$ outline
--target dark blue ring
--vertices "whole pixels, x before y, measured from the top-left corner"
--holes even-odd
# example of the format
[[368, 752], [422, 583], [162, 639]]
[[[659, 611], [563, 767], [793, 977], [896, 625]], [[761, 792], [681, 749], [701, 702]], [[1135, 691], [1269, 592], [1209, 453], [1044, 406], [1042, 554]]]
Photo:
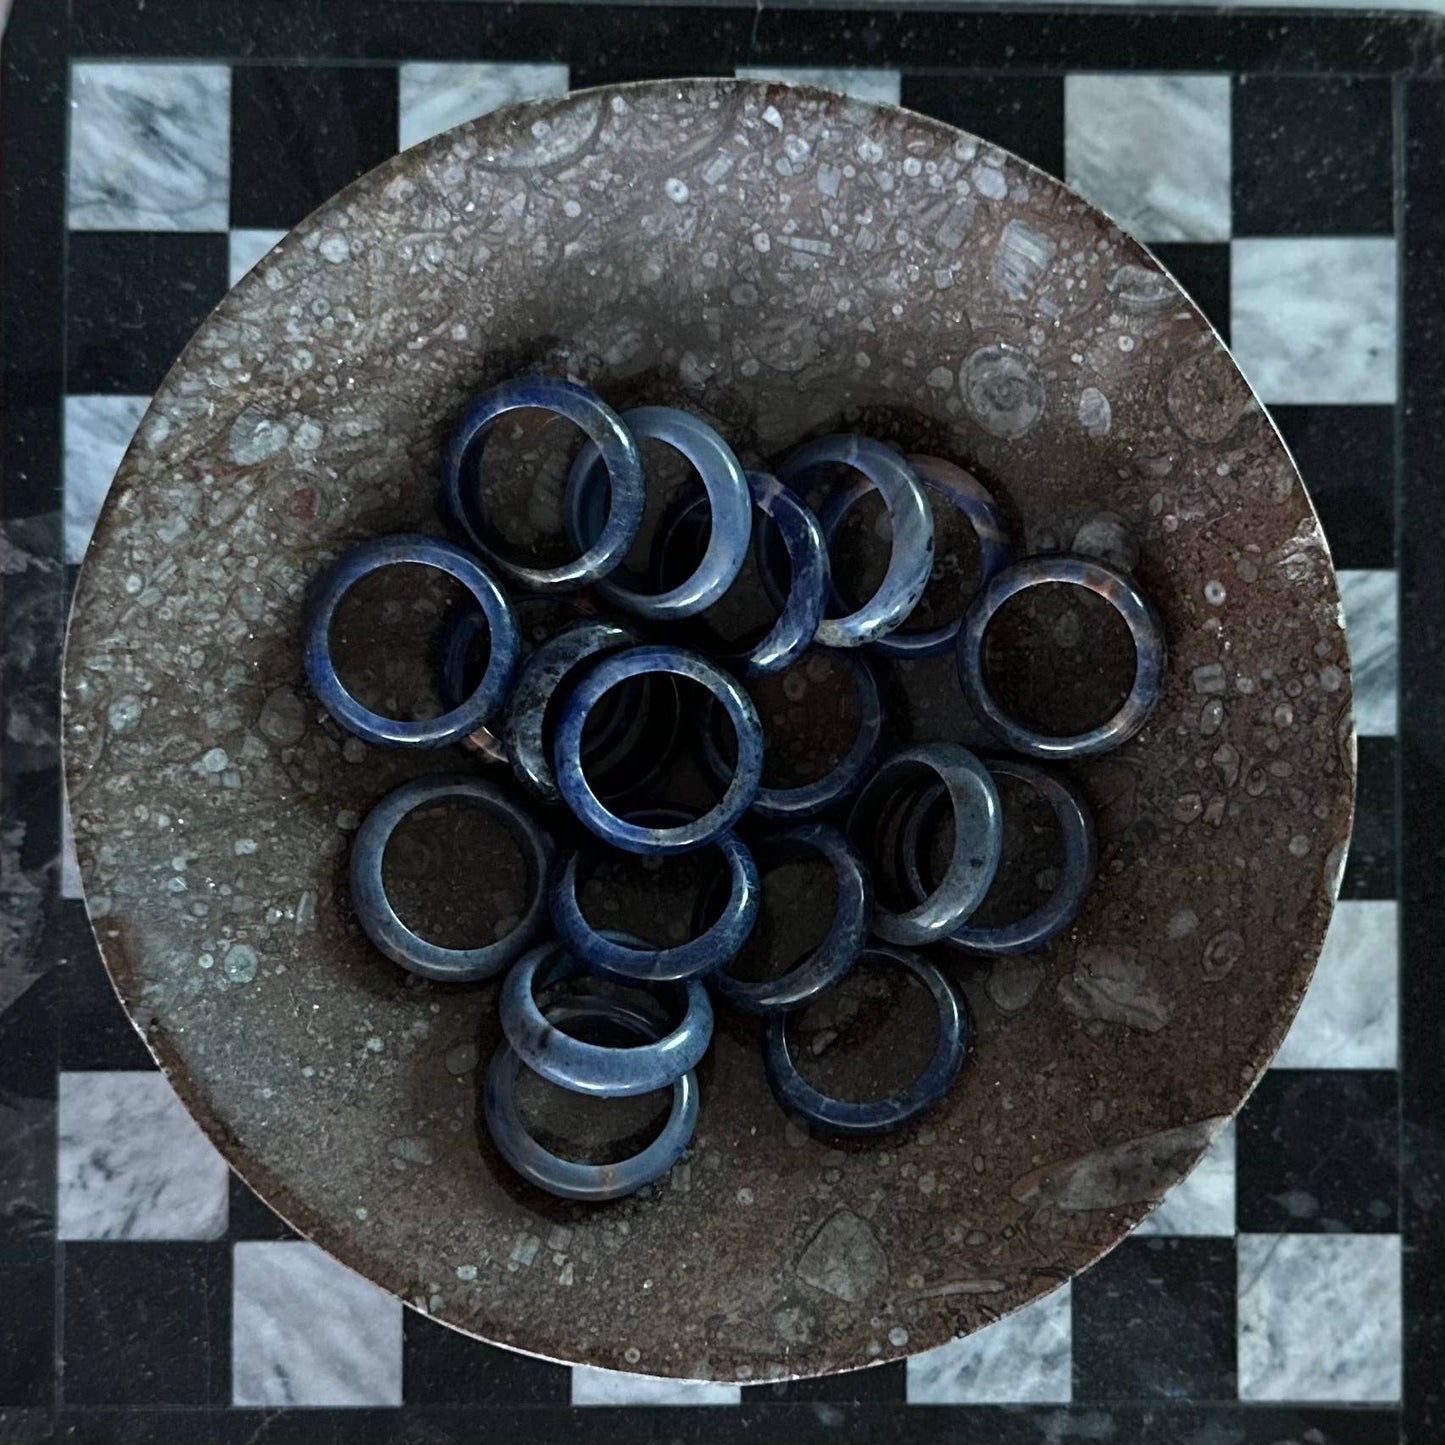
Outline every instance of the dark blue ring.
[[[509, 380], [485, 393], [470, 406], [449, 444], [444, 461], [442, 492], [444, 509], [461, 528], [476, 549], [509, 577], [537, 590], [578, 588], [604, 576], [620, 563], [635, 541], [645, 512], [646, 488], [640, 449], [622, 418], [584, 386], [566, 379], [529, 375]], [[586, 445], [604, 465], [610, 484], [608, 511], [587, 548], [574, 560], [553, 568], [531, 567], [508, 558], [496, 547], [497, 533], [487, 517], [479, 476], [476, 488], [465, 488], [462, 474], [465, 461], [474, 446], [485, 446], [486, 434], [504, 414], [532, 407], [557, 414], [576, 424], [590, 439]]]
[[[519, 956], [535, 938], [545, 921], [553, 852], [552, 841], [527, 814], [503, 794], [481, 779], [465, 777], [423, 777], [401, 785], [377, 803], [363, 821], [353, 842], [349, 872], [351, 904], [367, 937], [388, 957], [414, 974], [441, 982], [470, 982], [494, 976]], [[505, 938], [471, 950], [446, 948], [423, 939], [401, 921], [388, 899], [383, 880], [383, 859], [389, 839], [400, 822], [417, 808], [440, 802], [459, 802], [479, 807], [503, 823], [521, 847], [528, 876], [529, 898], [520, 920]], [[466, 884], [476, 860], [458, 862], [459, 882]]]
[[[311, 593], [306, 614], [304, 666], [311, 685], [321, 703], [336, 720], [364, 741], [399, 748], [434, 748], [457, 742], [482, 726], [506, 698], [521, 651], [520, 637], [508, 598], [481, 564], [460, 548], [445, 540], [418, 534], [400, 534], [367, 541], [350, 550], [322, 574]], [[342, 684], [331, 656], [330, 629], [340, 600], [360, 579], [379, 569], [402, 564], [424, 565], [440, 570], [463, 585], [477, 602], [490, 630], [491, 650], [484, 676], [469, 697], [434, 720], [409, 721], [387, 718], [363, 706]]]
[[928, 1065], [915, 1081], [889, 1098], [865, 1102], [844, 1101], [827, 1096], [805, 1081], [793, 1061], [787, 1038], [788, 1013], [774, 1014], [768, 1021], [765, 1043], [765, 1068], [770, 1085], [783, 1107], [835, 1137], [865, 1137], [889, 1132], [924, 1114], [945, 1096], [959, 1077], [970, 1042], [966, 1016], [949, 982], [935, 966], [912, 952], [875, 944], [864, 951], [859, 962], [878, 961], [897, 964], [911, 971], [930, 991], [938, 1008], [940, 1040]]
[[[1133, 737], [1143, 726], [1159, 700], [1166, 661], [1166, 648], [1161, 620], [1153, 605], [1126, 574], [1097, 559], [1067, 554], [1051, 554], [1023, 559], [996, 575], [973, 600], [958, 636], [958, 669], [964, 693], [976, 716], [1012, 750], [1037, 758], [1057, 760], [1105, 753]], [[986, 629], [1007, 600], [1029, 588], [1046, 583], [1064, 583], [1083, 587], [1110, 602], [1127, 626], [1135, 647], [1135, 677], [1129, 694], [1115, 715], [1094, 729], [1072, 736], [1057, 736], [1038, 732], [1009, 717], [995, 700], [983, 677], [982, 652]]]

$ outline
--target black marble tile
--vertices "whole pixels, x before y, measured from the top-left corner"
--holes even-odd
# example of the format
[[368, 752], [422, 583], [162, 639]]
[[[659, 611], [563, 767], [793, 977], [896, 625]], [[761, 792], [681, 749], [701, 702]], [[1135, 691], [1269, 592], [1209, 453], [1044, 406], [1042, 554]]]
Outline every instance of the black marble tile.
[[128, 1409], [124, 1410], [62, 1410], [57, 1414], [54, 1439], [81, 1445], [223, 1445], [231, 1445], [232, 1440], [247, 1440], [249, 1445], [261, 1445], [272, 1438], [262, 1430], [257, 1417], [249, 1417], [250, 1436], [230, 1434], [227, 1430], [229, 1411], [184, 1409], [164, 1410]]
[[289, 229], [345, 185], [397, 152], [398, 79], [395, 67], [245, 66], [233, 70], [231, 138], [231, 225], [236, 228]]
[[1240, 75], [1234, 78], [1232, 101], [1232, 164], [1233, 232], [1236, 236], [1392, 234], [1393, 230], [1393, 147], [1391, 86], [1388, 80], [1337, 76]]
[[1267, 1072], [1237, 1119], [1237, 1228], [1248, 1233], [1296, 1232], [1394, 1233], [1398, 1228], [1399, 1176], [1398, 1151], [1398, 1078], [1394, 1071], [1276, 1069]]
[[1064, 175], [1064, 82], [1062, 76], [964, 74], [907, 74], [902, 79], [901, 102], [905, 107], [938, 118], [1017, 154], [1058, 178]]
[[281, 1217], [274, 1212], [238, 1175], [232, 1172], [229, 1178], [228, 1222], [227, 1237], [232, 1240], [294, 1240], [300, 1238]]
[[1387, 568], [1395, 565], [1395, 407], [1365, 406], [1277, 406], [1269, 409], [1293, 455], [1320, 518], [1338, 568]]
[[1175, 1401], [1232, 1400], [1236, 1393], [1236, 1271], [1233, 1239], [1207, 1238], [1130, 1238], [1072, 1283], [1074, 1401], [1139, 1400]]
[[[1396, 780], [1397, 740], [1390, 737], [1360, 737], [1357, 742], [1358, 766], [1355, 821], [1340, 897], [1352, 899], [1394, 899], [1397, 895]], [[1402, 658], [1402, 672], [1406, 677], [1412, 671], [1408, 655]]]
[[77, 900], [65, 900], [59, 905], [57, 927], [58, 970], [61, 982], [60, 1067], [68, 1071], [152, 1069], [155, 1063], [120, 1002], [102, 962], [83, 904]]
[[0, 1246], [0, 1409], [49, 1406], [54, 1398], [54, 1262], [52, 1246], [43, 1242], [24, 1246]]
[[186, 342], [228, 289], [228, 239], [225, 234], [76, 232], [69, 236], [67, 389], [72, 394], [148, 395], [154, 392]]
[[906, 1397], [906, 1370], [902, 1361], [892, 1361], [876, 1367], [816, 1378], [749, 1386], [743, 1390], [744, 1400], [756, 1403], [812, 1403], [818, 1405], [841, 1405], [863, 1403], [902, 1402]]
[[[59, 992], [56, 974], [51, 967], [31, 976], [23, 973], [24, 961], [14, 957], [0, 973], [0, 1253], [10, 1246], [29, 1247], [53, 1238], [55, 1201], [55, 1140], [57, 1027]], [[4, 1294], [4, 1268], [0, 1266], [0, 1294]]]
[[1151, 250], [1181, 284], [1227, 344], [1230, 338], [1230, 249], [1228, 243], [1157, 243], [1150, 246]]
[[566, 1405], [570, 1399], [570, 1369], [481, 1343], [408, 1309], [403, 1316], [403, 1386], [406, 1405]]
[[63, 1402], [68, 1406], [201, 1406], [226, 1404], [230, 1397], [230, 1246], [225, 1244], [97, 1242], [62, 1245], [64, 1253]]

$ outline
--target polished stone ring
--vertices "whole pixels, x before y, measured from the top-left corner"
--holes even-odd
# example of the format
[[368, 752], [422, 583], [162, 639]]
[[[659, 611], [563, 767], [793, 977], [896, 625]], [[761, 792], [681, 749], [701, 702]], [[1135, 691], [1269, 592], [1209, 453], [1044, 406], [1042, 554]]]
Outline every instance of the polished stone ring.
[[[962, 513], [972, 529], [978, 543], [980, 587], [1011, 561], [1012, 551], [1007, 539], [1004, 518], [991, 494], [968, 472], [944, 459], [912, 454], [906, 459], [931, 499], [939, 499]], [[880, 654], [907, 659], [943, 655], [953, 647], [964, 615], [961, 611], [957, 620], [924, 630], [914, 631], [901, 628], [876, 639], [872, 645]], [[846, 516], [859, 501], [875, 489], [871, 481], [861, 474], [852, 484], [830, 492], [819, 513], [819, 520], [830, 548]], [[842, 605], [835, 588], [832, 596], [836, 604]]]
[[[480, 553], [506, 575], [534, 590], [574, 589], [596, 581], [618, 566], [636, 539], [645, 512], [646, 490], [641, 454], [634, 437], [619, 415], [581, 384], [555, 377], [531, 376], [506, 381], [473, 402], [450, 441], [444, 461], [442, 497], [444, 509]], [[490, 432], [503, 415], [525, 409], [542, 409], [571, 421], [586, 434], [591, 455], [602, 465], [609, 482], [605, 519], [599, 515], [590, 543], [575, 560], [550, 568], [525, 565], [504, 554], [500, 535], [486, 512], [484, 479], [463, 475], [470, 457], [479, 458]]]
[[[484, 780], [465, 777], [423, 777], [399, 786], [376, 804], [363, 820], [354, 840], [350, 863], [350, 898], [359, 922], [370, 940], [389, 958], [416, 975], [442, 982], [469, 982], [492, 977], [520, 956], [535, 939], [545, 922], [553, 852], [552, 840], [522, 809]], [[459, 803], [479, 808], [504, 824], [519, 846], [526, 866], [528, 896], [519, 919], [504, 937], [476, 948], [452, 949], [425, 940], [400, 920], [387, 895], [383, 878], [383, 859], [388, 843], [397, 826], [416, 809], [438, 803]], [[459, 888], [473, 885], [468, 864], [460, 860], [456, 865]]]
[[778, 1013], [769, 1018], [765, 1041], [765, 1067], [769, 1083], [783, 1107], [834, 1137], [863, 1137], [889, 1132], [927, 1112], [949, 1092], [960, 1074], [969, 1044], [967, 1018], [951, 985], [934, 964], [907, 950], [875, 945], [864, 951], [859, 962], [906, 968], [929, 990], [938, 1009], [939, 1040], [927, 1067], [912, 1083], [884, 1099], [861, 1102], [840, 1100], [824, 1094], [803, 1079], [793, 1059], [787, 1036], [790, 1013]]
[[847, 466], [860, 473], [883, 497], [892, 530], [891, 555], [883, 581], [873, 596], [855, 611], [843, 617], [823, 617], [817, 633], [818, 644], [830, 647], [856, 647], [877, 640], [900, 626], [917, 606], [929, 579], [933, 565], [934, 535], [932, 516], [921, 482], [905, 458], [876, 440], [851, 434], [831, 434], [807, 443], [790, 454], [777, 471], [780, 482], [803, 495], [813, 474], [830, 464]]
[[[672, 1085], [702, 1059], [712, 1038], [714, 1013], [706, 989], [697, 980], [689, 980], [670, 991], [681, 994], [686, 1004], [682, 1019], [671, 1031], [653, 1041], [621, 1047], [588, 1043], [558, 1028], [538, 1006], [534, 990], [582, 972], [584, 964], [569, 954], [564, 943], [553, 941], [532, 949], [512, 967], [502, 987], [499, 1012], [504, 1034], [523, 1064], [550, 1082], [574, 1092], [606, 1097], [639, 1095]], [[626, 935], [612, 935], [625, 941]]]
[[[1096, 559], [1066, 554], [1029, 557], [996, 574], [973, 600], [958, 636], [958, 669], [964, 693], [979, 719], [1014, 751], [1042, 759], [1059, 759], [1095, 755], [1111, 750], [1138, 733], [1159, 700], [1167, 655], [1161, 621], [1153, 606], [1128, 575]], [[983, 644], [988, 625], [1008, 600], [1029, 588], [1051, 582], [1080, 586], [1107, 600], [1119, 614], [1131, 634], [1135, 651], [1135, 674], [1129, 695], [1114, 716], [1091, 730], [1071, 736], [1056, 736], [1036, 731], [1010, 717], [997, 702], [983, 677]]]
[[[670, 621], [695, 615], [719, 600], [736, 579], [745, 558], [751, 534], [751, 498], [744, 470], [727, 443], [712, 427], [689, 413], [672, 407], [642, 407], [624, 412], [622, 420], [636, 439], [664, 442], [679, 451], [698, 473], [705, 491], [712, 521], [708, 544], [694, 572], [680, 584], [661, 594], [643, 594], [614, 576], [599, 579], [596, 590], [616, 607], [653, 621]], [[564, 521], [575, 546], [599, 534], [607, 494], [596, 448], [585, 444], [573, 462], [565, 494]]]
[[[505, 1160], [526, 1181], [558, 1197], [591, 1202], [603, 1202], [627, 1196], [662, 1176], [677, 1162], [691, 1141], [698, 1119], [699, 1091], [694, 1072], [685, 1072], [673, 1084], [673, 1104], [659, 1134], [638, 1154], [615, 1163], [589, 1164], [565, 1159], [543, 1147], [529, 1132], [518, 1108], [517, 1087], [523, 1064], [510, 1043], [504, 1042], [496, 1049], [487, 1075], [484, 1096], [484, 1115], [490, 1137]], [[562, 1031], [603, 1020], [646, 1043], [656, 1039], [662, 1028], [646, 1014], [615, 998], [593, 996], [561, 1002], [546, 1011], [547, 1022]]]
[[1001, 807], [996, 785], [986, 767], [967, 749], [955, 743], [930, 743], [902, 750], [887, 758], [859, 794], [848, 820], [847, 832], [859, 848], [875, 846], [883, 831], [883, 818], [898, 790], [924, 769], [933, 772], [944, 787], [953, 809], [954, 834], [951, 858], [937, 886], [915, 905], [901, 912], [876, 906], [873, 924], [874, 933], [892, 943], [908, 945], [929, 944], [953, 932], [977, 907], [994, 881], [1000, 855], [1002, 826]]
[[[305, 667], [311, 686], [329, 714], [364, 741], [399, 748], [434, 748], [457, 742], [481, 727], [506, 700], [521, 650], [520, 637], [510, 602], [484, 567], [466, 552], [446, 540], [418, 534], [399, 534], [364, 542], [346, 553], [320, 577], [309, 600], [305, 625]], [[437, 718], [417, 721], [390, 719], [363, 706], [339, 679], [331, 653], [330, 630], [341, 599], [360, 579], [380, 569], [403, 564], [423, 565], [443, 572], [464, 586], [480, 608], [490, 635], [490, 652], [485, 672], [472, 693]]]
[[[760, 719], [748, 695], [736, 680], [698, 654], [674, 647], [647, 645], [616, 653], [595, 664], [561, 702], [553, 749], [554, 772], [564, 799], [579, 819], [599, 838], [629, 852], [660, 855], [682, 853], [704, 845], [729, 829], [756, 798], [763, 768], [763, 741]], [[623, 820], [600, 800], [585, 774], [580, 747], [589, 712], [608, 691], [627, 680], [653, 673], [668, 673], [693, 680], [711, 692], [733, 723], [738, 757], [721, 800], [699, 818], [676, 826], [655, 829]]]

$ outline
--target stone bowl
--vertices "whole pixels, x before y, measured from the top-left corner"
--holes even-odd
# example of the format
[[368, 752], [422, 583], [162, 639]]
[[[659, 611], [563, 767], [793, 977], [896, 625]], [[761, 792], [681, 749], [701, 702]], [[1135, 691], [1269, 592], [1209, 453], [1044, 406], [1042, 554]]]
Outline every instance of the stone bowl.
[[[704, 81], [620, 86], [504, 110], [408, 150], [356, 182], [294, 230], [214, 311], [164, 381], [117, 475], [78, 586], [64, 671], [68, 793], [91, 919], [120, 996], [183, 1100], [234, 1167], [297, 1229], [381, 1286], [459, 1330], [542, 1357], [669, 1376], [735, 1381], [817, 1375], [908, 1355], [983, 1326], [1064, 1282], [1118, 1242], [1189, 1168], [1246, 1097], [1281, 1040], [1310, 979], [1340, 880], [1351, 820], [1354, 748], [1347, 648], [1328, 546], [1284, 445], [1215, 333], [1154, 258], [1060, 182], [980, 140], [910, 112], [780, 86]], [[616, 405], [673, 401], [712, 419], [751, 465], [840, 424], [963, 462], [996, 491], [1027, 550], [1064, 544], [1121, 551], [1162, 613], [1171, 653], [1162, 701], [1147, 730], [1120, 751], [1075, 769], [1100, 819], [1100, 879], [1075, 928], [1030, 959], [947, 963], [976, 1023], [976, 1048], [958, 1088], [921, 1126], [877, 1144], [835, 1148], [789, 1123], [767, 1091], [755, 1032], [725, 1023], [703, 1071], [701, 1123], [688, 1158], [645, 1196], [594, 1209], [542, 1197], [516, 1181], [477, 1134], [477, 1074], [496, 1038], [495, 986], [443, 987], [408, 978], [369, 947], [348, 912], [344, 875], [350, 830], [384, 791], [428, 768], [484, 767], [459, 751], [423, 759], [349, 744], [305, 689], [299, 624], [308, 581], [344, 547], [386, 530], [441, 530], [435, 502], [442, 444], [468, 398], [528, 367], [578, 375]], [[899, 740], [976, 737], [947, 659], [887, 670]], [[472, 854], [470, 878], [504, 870], [505, 859]]]

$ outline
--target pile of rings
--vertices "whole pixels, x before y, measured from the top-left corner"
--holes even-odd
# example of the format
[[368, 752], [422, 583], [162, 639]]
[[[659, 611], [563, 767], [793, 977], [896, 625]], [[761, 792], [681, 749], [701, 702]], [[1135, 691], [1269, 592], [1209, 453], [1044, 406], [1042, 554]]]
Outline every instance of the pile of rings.
[[[620, 413], [571, 380], [523, 376], [474, 401], [447, 449], [441, 503], [458, 540], [407, 534], [368, 540], [339, 558], [316, 583], [307, 608], [305, 666], [316, 695], [335, 720], [367, 743], [419, 750], [464, 743], [487, 767], [511, 769], [516, 791], [475, 773], [411, 780], [384, 797], [361, 823], [350, 860], [351, 901], [362, 929], [387, 958], [425, 979], [466, 983], [506, 973], [499, 999], [504, 1036], [485, 1078], [485, 1120], [499, 1153], [529, 1182], [562, 1197], [596, 1201], [623, 1196], [662, 1176], [688, 1147], [699, 1113], [696, 1067], [712, 1041], [714, 994], [763, 1020], [766, 1076], [783, 1108], [829, 1137], [863, 1137], [896, 1129], [932, 1108], [957, 1081], [971, 1042], [968, 1015], [948, 977], [916, 948], [940, 944], [969, 957], [1029, 953], [1055, 937], [1075, 919], [1095, 875], [1095, 826], [1077, 786], [1043, 764], [1101, 754], [1135, 735], [1157, 701], [1166, 657], [1159, 617], [1128, 574], [1091, 556], [1056, 554], [1014, 559], [998, 504], [970, 474], [942, 458], [904, 455], [864, 435], [828, 435], [801, 445], [770, 474], [746, 471], [715, 429], [683, 410], [648, 406]], [[1038, 732], [1004, 710], [984, 678], [984, 635], [1002, 605], [1023, 591], [1047, 583], [1070, 583], [1103, 597], [1126, 623], [1136, 650], [1132, 689], [1112, 719], [1075, 737]], [[388, 900], [381, 861], [394, 830], [414, 810], [441, 803], [479, 807], [513, 835], [527, 863], [528, 903], [506, 936], [472, 948], [440, 947], [407, 927]], [[437, 663], [447, 712], [425, 720], [394, 720], [365, 708], [341, 682], [331, 655], [331, 627], [343, 595], [364, 576], [397, 564], [422, 564], [455, 578], [475, 604], [453, 615]], [[889, 1097], [861, 1102], [829, 1097], [803, 1078], [789, 1036], [789, 1019], [860, 964], [912, 974], [937, 1006], [938, 1045], [919, 1077]], [[588, 437], [569, 470], [563, 511], [575, 558], [551, 568], [519, 562], [490, 515], [484, 448], [505, 416], [535, 408], [572, 421]], [[795, 664], [809, 649], [826, 649], [858, 691], [857, 739], [830, 772], [800, 787], [763, 787], [764, 730], [746, 684]], [[609, 848], [658, 858], [713, 848], [726, 869], [726, 898], [699, 898], [692, 937], [666, 946], [594, 927], [579, 902], [579, 880]], [[524, 1068], [571, 1092], [613, 1098], [672, 1088], [672, 1108], [659, 1134], [635, 1157], [609, 1164], [576, 1163], [546, 1149], [527, 1128], [516, 1097]], [[967, 703], [1008, 751], [985, 760], [957, 743], [922, 743], [881, 758], [885, 714], [870, 657], [929, 657], [954, 651]], [[729, 971], [760, 916], [763, 865], [820, 857], [836, 875], [835, 914], [822, 942], [786, 974], [746, 982]], [[999, 870], [1003, 825], [998, 777], [1033, 788], [1057, 818], [1066, 860], [1045, 903], [1006, 927], [969, 923]], [[645, 689], [675, 689], [680, 678], [705, 688], [712, 713], [690, 732], [721, 793], [706, 811], [639, 810], [634, 804], [680, 743], [677, 708], [662, 738], [645, 734], [660, 709], [637, 702]], [[982, 583], [960, 618], [927, 630], [901, 630], [921, 599], [935, 561], [934, 507], [956, 508], [977, 537]], [[875, 489], [887, 508], [892, 550], [880, 586], [851, 612], [830, 582], [830, 548], [848, 511]], [[705, 653], [674, 639], [732, 586], [751, 548], [777, 618], [757, 642]], [[618, 570], [641, 529], [648, 492], [639, 442], [663, 442], [682, 454], [702, 482], [665, 516], [652, 547], [651, 591]], [[513, 600], [519, 600], [585, 588], [616, 616], [582, 616], [525, 653]], [[585, 973], [656, 993], [657, 1009], [565, 984]], [[898, 906], [883, 906], [871, 879], [885, 850]], [[809, 488], [843, 469], [850, 478], [810, 509]], [[490, 648], [479, 677], [468, 676], [469, 649], [484, 631]], [[951, 815], [953, 846], [943, 862], [930, 856]], [[649, 764], [622, 777], [617, 761], [642, 749]], [[583, 1041], [600, 1024], [623, 1045]], [[730, 758], [714, 724], [731, 722]], [[581, 839], [559, 856], [558, 838]]]

